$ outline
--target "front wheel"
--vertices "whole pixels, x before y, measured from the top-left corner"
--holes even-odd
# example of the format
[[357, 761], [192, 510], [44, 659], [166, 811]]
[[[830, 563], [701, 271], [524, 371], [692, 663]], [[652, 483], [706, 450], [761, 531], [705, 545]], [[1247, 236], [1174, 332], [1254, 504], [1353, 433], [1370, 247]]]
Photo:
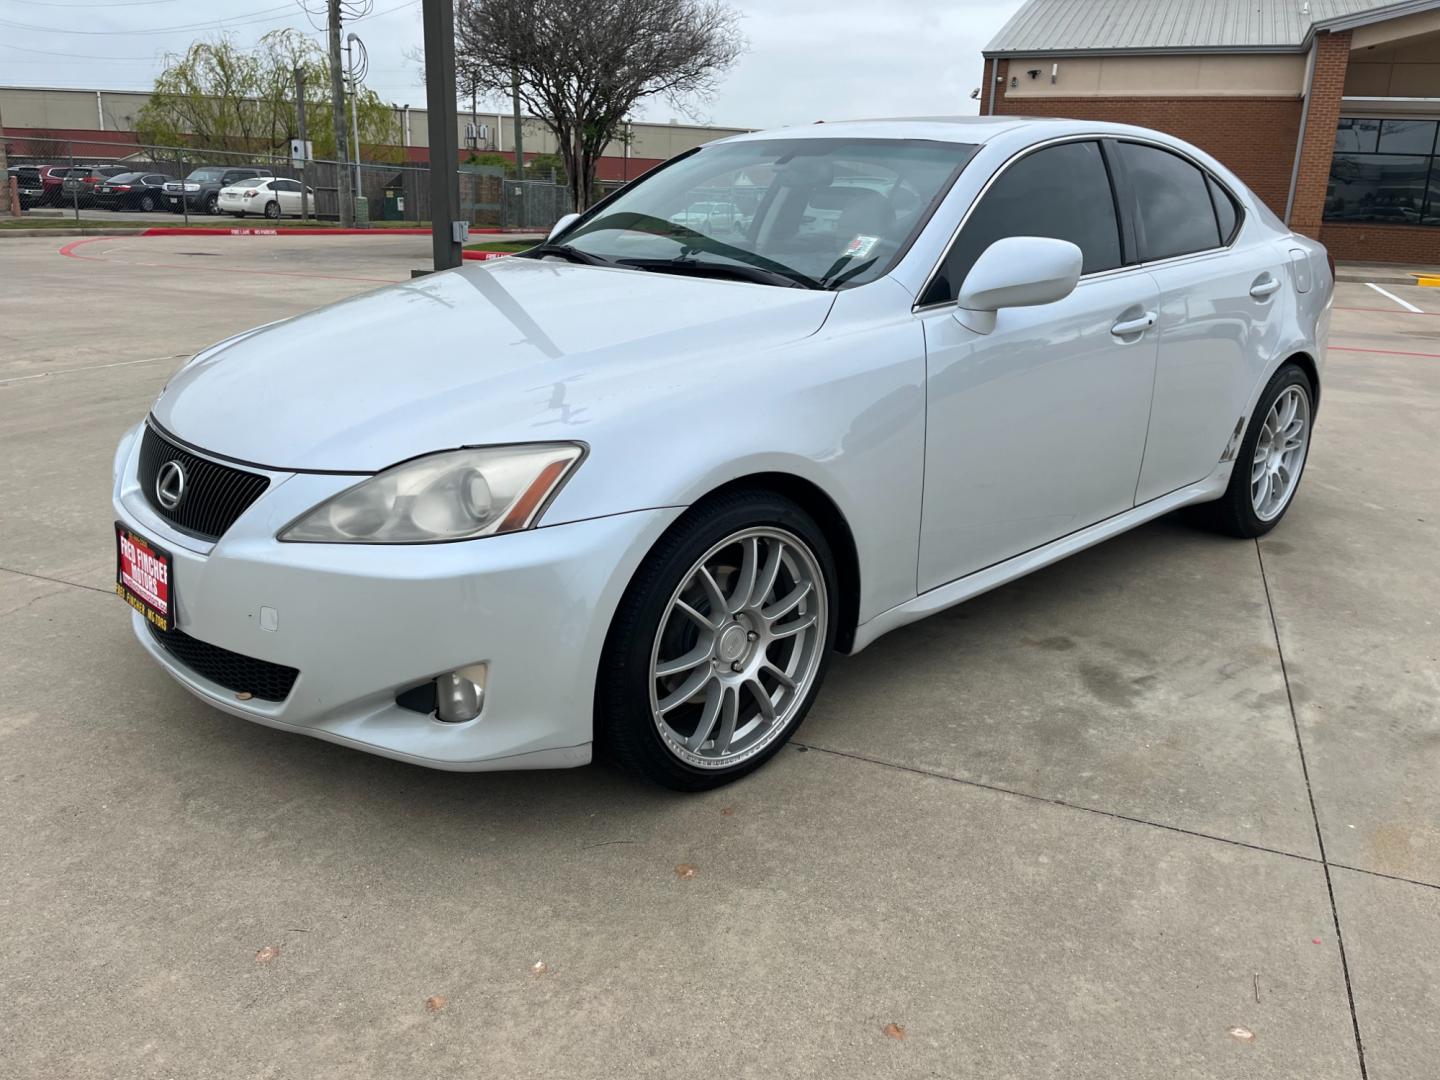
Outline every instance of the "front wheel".
[[264, 212], [266, 218], [272, 220], [278, 220], [281, 215], [280, 207], [278, 202], [273, 201], [266, 204]]
[[1308, 456], [1314, 413], [1314, 389], [1307, 374], [1295, 364], [1284, 364], [1262, 392], [1239, 449], [1226, 493], [1217, 501], [1194, 507], [1191, 514], [1203, 525], [1240, 538], [1256, 538], [1272, 530], [1288, 510], [1297, 491]]
[[597, 738], [604, 750], [624, 767], [662, 785], [687, 792], [719, 787], [752, 771], [778, 752], [802, 721], [819, 690], [835, 638], [836, 571], [828, 542], [810, 515], [792, 501], [766, 490], [733, 491], [696, 505], [663, 537], [641, 566], [622, 599], [608, 636], [597, 681], [596, 710]]

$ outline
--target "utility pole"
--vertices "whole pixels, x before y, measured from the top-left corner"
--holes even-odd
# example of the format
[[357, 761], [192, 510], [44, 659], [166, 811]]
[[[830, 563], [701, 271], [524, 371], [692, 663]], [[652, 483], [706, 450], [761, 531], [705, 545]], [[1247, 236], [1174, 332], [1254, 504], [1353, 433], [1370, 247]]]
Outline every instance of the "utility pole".
[[329, 58], [337, 181], [339, 200], [339, 222], [342, 227], [353, 225], [353, 211], [350, 173], [344, 163], [348, 161], [347, 135], [345, 120], [345, 95], [341, 56], [341, 0], [328, 0], [328, 30]]
[[361, 149], [358, 127], [358, 83], [360, 69], [355, 58], [356, 46], [364, 55], [364, 47], [357, 35], [352, 32], [347, 37], [345, 47], [351, 99], [354, 174], [353, 189], [358, 209], [358, 200], [363, 192], [360, 161]]
[[19, 215], [18, 195], [12, 195], [12, 190], [17, 187], [11, 180], [8, 173], [8, 159], [5, 147], [3, 123], [0, 123], [0, 177], [4, 177], [3, 210], [15, 217]]
[[423, 0], [422, 15], [425, 63], [429, 144], [433, 266], [436, 271], [459, 267], [462, 263], [462, 251], [469, 224], [460, 219], [459, 198], [456, 81], [453, 0]]
[[518, 69], [513, 69], [512, 74], [512, 101], [514, 121], [515, 143], [515, 158], [517, 174], [517, 180], [524, 180], [523, 136], [519, 90], [519, 76]]
[[303, 67], [297, 65], [294, 70], [298, 135], [302, 152], [300, 168], [301, 198], [301, 221], [308, 221], [310, 216], [308, 174], [308, 161], [309, 155], [306, 116], [305, 80]]

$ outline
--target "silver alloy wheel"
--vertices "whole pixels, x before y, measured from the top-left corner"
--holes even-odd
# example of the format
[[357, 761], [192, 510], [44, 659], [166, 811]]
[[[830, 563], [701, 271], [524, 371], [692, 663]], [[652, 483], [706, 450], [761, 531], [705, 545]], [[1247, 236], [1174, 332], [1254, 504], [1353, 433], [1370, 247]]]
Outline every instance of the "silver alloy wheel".
[[1307, 453], [1311, 411], [1309, 397], [1301, 386], [1291, 385], [1280, 394], [1267, 413], [1255, 449], [1251, 473], [1252, 508], [1261, 521], [1272, 521], [1284, 510], [1296, 490]]
[[738, 531], [712, 547], [689, 569], [668, 602], [652, 645], [650, 667], [650, 703], [653, 720], [665, 745], [677, 758], [697, 768], [714, 769], [732, 767], [760, 753], [784, 732], [805, 699], [822, 662], [829, 607], [824, 576], [812, 551], [797, 535], [776, 527], [757, 527]]

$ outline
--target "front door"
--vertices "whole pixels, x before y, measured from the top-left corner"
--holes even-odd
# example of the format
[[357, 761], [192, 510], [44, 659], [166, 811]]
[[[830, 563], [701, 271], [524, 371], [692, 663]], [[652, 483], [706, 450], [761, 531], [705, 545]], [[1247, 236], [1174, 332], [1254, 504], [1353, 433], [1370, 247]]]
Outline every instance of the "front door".
[[[1009, 163], [982, 196], [921, 302], [927, 353], [927, 433], [918, 587], [923, 592], [1009, 558], [1131, 508], [1143, 456], [1157, 353], [1152, 327], [1160, 290], [1148, 272], [1126, 268], [1107, 170], [1097, 142], [1077, 141], [1044, 147]], [[1049, 236], [1077, 243], [1084, 256], [1083, 277], [1072, 295], [1054, 304], [1000, 310], [992, 333], [976, 334], [955, 320], [953, 298], [973, 262], [991, 242], [1011, 234]]]
[[1131, 508], [1144, 450], [1157, 350], [1154, 330], [1115, 334], [1114, 326], [1142, 322], [1157, 310], [1159, 290], [1150, 275], [1138, 270], [1081, 281], [1072, 296], [1054, 304], [1000, 311], [994, 332], [982, 336], [965, 329], [948, 310], [926, 315], [928, 407], [919, 590], [924, 591], [1011, 557]]

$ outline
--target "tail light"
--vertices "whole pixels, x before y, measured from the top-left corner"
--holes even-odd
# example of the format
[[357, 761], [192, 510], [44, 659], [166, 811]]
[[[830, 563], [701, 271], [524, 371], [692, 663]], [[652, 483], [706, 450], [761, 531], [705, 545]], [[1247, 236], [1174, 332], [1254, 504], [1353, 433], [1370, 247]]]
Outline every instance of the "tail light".
[[115, 185], [112, 190], [119, 191], [131, 191], [131, 185]]
[[247, 191], [243, 194], [245, 198], [252, 198], [257, 196], [258, 192], [252, 189]]

